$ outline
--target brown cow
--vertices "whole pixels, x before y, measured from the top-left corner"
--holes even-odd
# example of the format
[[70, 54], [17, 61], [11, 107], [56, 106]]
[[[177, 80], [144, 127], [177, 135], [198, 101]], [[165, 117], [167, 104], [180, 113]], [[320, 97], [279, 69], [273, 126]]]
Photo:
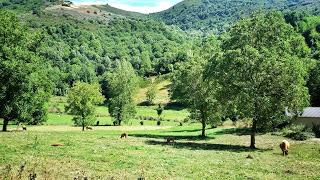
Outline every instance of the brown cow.
[[128, 136], [128, 134], [126, 133], [122, 133], [124, 134], [121, 134], [120, 138], [122, 139], [123, 138], [127, 138]]
[[287, 140], [283, 140], [281, 144], [280, 145], [281, 151], [282, 149], [283, 156], [288, 155], [288, 151], [290, 147], [290, 145], [288, 141]]

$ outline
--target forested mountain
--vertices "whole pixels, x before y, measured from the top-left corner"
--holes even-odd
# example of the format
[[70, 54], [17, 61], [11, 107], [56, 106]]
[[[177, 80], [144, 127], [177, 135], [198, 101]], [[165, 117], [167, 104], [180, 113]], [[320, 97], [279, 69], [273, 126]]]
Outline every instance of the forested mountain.
[[215, 33], [219, 33], [223, 31], [242, 17], [246, 17], [250, 15], [253, 11], [261, 10], [265, 11], [274, 9], [275, 10], [279, 10], [283, 12], [298, 11], [302, 11], [306, 12], [310, 14], [320, 14], [320, 4], [319, 0], [186, 0], [165, 11], [158, 13], [152, 14], [153, 17], [163, 20], [166, 24], [171, 25], [175, 25], [179, 26], [183, 30], [191, 30], [212, 31]]
[[56, 84], [55, 93], [62, 96], [70, 86], [71, 87], [75, 81], [94, 82], [99, 81], [99, 77], [112, 68], [117, 60], [122, 60], [129, 61], [139, 75], [143, 77], [163, 73], [171, 72], [174, 68], [176, 62], [185, 61], [189, 44], [187, 36], [181, 30], [166, 26], [164, 23], [155, 21], [151, 19], [145, 19], [142, 14], [129, 12], [120, 10], [107, 5], [103, 6], [62, 6], [61, 1], [56, 1], [52, 2], [40, 0], [23, 0], [9, 1], [5, 0], [0, 3], [3, 9], [7, 9], [12, 10], [17, 13], [23, 23], [33, 31], [39, 31], [43, 39], [44, 39], [37, 53], [51, 64], [53, 78]]

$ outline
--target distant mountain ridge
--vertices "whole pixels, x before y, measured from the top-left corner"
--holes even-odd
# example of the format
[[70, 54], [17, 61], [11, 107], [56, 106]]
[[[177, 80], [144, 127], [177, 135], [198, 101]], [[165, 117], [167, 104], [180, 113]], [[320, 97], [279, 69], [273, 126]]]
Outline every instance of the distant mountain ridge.
[[245, 17], [249, 15], [253, 12], [259, 10], [265, 11], [274, 10], [278, 10], [283, 12], [298, 11], [304, 11], [316, 15], [320, 15], [320, 0], [186, 0], [181, 2], [169, 9], [161, 12], [150, 15], [155, 18], [163, 21], [169, 25], [175, 25], [179, 26], [183, 30], [191, 30], [212, 31], [216, 33], [220, 33], [242, 17]]

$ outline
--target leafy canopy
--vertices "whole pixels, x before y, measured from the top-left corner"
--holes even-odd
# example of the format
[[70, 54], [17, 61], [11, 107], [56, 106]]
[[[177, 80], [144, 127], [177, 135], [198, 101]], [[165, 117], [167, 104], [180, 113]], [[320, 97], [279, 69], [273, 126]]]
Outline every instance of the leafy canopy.
[[[273, 127], [284, 116], [284, 112], [287, 107], [289, 111], [297, 111], [308, 105], [308, 90], [305, 86], [310, 62], [308, 58], [310, 51], [304, 42], [303, 37], [296, 33], [292, 27], [286, 23], [282, 15], [277, 12], [271, 12], [266, 14], [260, 13], [253, 14], [250, 18], [242, 20], [231, 28], [225, 37], [222, 43], [223, 54], [220, 58], [212, 59], [208, 68], [207, 77], [212, 79], [213, 81], [218, 80], [220, 85], [222, 86], [219, 98], [222, 101], [232, 102], [237, 108], [239, 114], [245, 117], [253, 119], [253, 136], [255, 135], [256, 129], [265, 130], [269, 127]], [[254, 147], [254, 142], [252, 142], [250, 147]]]
[[104, 99], [103, 95], [101, 93], [101, 89], [99, 84], [89, 84], [81, 82], [77, 82], [69, 91], [67, 95], [67, 102], [66, 111], [75, 116], [74, 120], [77, 125], [81, 125], [83, 127], [83, 131], [85, 126], [92, 125], [92, 124], [94, 120], [94, 114], [96, 109], [96, 105], [103, 103]]
[[132, 66], [129, 62], [125, 61], [118, 61], [117, 65], [113, 71], [106, 74], [107, 89], [108, 95], [108, 105], [110, 114], [120, 126], [122, 121], [128, 121], [128, 118], [134, 116], [136, 112], [135, 108], [135, 104], [133, 98], [135, 92], [138, 84], [137, 76]]
[[219, 48], [214, 44], [218, 44], [215, 38], [209, 38], [202, 43], [204, 44], [199, 44], [200, 48], [195, 48], [194, 53], [187, 62], [181, 64], [178, 70], [174, 74], [172, 79], [171, 94], [172, 99], [184, 104], [187, 105], [191, 113], [191, 117], [201, 122], [203, 126], [202, 127], [202, 136], [205, 136], [205, 128], [208, 123], [215, 126], [219, 123], [220, 117], [219, 102], [215, 99], [216, 94], [216, 90], [219, 86], [213, 81], [209, 81], [205, 78], [203, 74], [206, 66], [208, 62], [208, 57], [213, 56], [219, 51]]
[[36, 124], [45, 120], [46, 118], [46, 109], [45, 104], [48, 100], [51, 94], [52, 86], [48, 69], [50, 70], [48, 64], [40, 59], [38, 53], [38, 49], [43, 39], [38, 32], [31, 33], [29, 30], [20, 24], [18, 18], [11, 12], [0, 10], [0, 105], [0, 116], [5, 119], [3, 130], [6, 130], [6, 125], [9, 120], [13, 120], [15, 119], [21, 122], [26, 122], [32, 124]]

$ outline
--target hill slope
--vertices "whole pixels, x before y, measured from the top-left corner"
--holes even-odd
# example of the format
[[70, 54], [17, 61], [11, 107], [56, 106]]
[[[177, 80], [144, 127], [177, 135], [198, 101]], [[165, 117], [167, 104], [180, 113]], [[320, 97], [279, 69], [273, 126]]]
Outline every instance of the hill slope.
[[194, 30], [211, 31], [218, 33], [224, 30], [228, 27], [233, 23], [242, 17], [248, 16], [253, 12], [259, 10], [269, 10], [274, 9], [279, 10], [284, 12], [293, 11], [305, 11], [312, 14], [320, 14], [320, 4], [319, 0], [186, 0], [165, 11], [158, 13], [152, 14], [151, 16], [164, 21], [169, 25], [175, 25], [179, 26], [183, 30]]
[[184, 32], [167, 26], [163, 23], [155, 21], [149, 18], [144, 18], [140, 13], [133, 13], [116, 9], [107, 5], [103, 6], [79, 6], [73, 5], [70, 7], [60, 5], [59, 0], [54, 3], [50, 3], [49, 0], [17, 0], [13, 2], [6, 0], [0, 0], [1, 9], [9, 9], [17, 13], [23, 23], [30, 28], [31, 31], [38, 32], [44, 36], [45, 40], [38, 49], [38, 53], [41, 57], [49, 62], [53, 68], [51, 73], [56, 84], [55, 94], [59, 95], [63, 95], [70, 86], [76, 81], [95, 82], [102, 80], [106, 72], [111, 71], [114, 66], [116, 61], [121, 60], [129, 61], [140, 76], [146, 76], [169, 73], [175, 68], [175, 64], [186, 59], [189, 44], [189, 39]]

